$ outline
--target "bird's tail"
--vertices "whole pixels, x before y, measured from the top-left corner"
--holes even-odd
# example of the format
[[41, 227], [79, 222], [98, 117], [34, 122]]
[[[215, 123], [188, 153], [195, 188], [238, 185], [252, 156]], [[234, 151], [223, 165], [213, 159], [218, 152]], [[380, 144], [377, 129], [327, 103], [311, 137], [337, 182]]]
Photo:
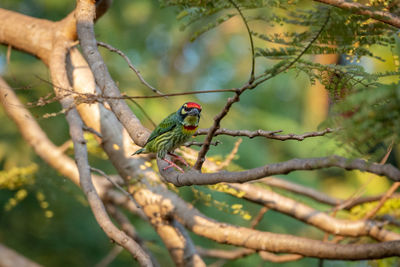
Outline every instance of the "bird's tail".
[[145, 152], [145, 148], [142, 148], [138, 150], [131, 155], [132, 156], [137, 154], [141, 154], [141, 153]]

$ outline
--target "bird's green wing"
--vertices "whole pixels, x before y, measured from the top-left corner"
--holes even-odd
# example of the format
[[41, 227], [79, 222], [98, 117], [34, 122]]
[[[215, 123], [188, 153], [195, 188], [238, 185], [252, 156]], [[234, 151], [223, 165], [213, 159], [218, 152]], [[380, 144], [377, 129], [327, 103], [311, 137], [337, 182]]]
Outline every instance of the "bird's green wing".
[[178, 118], [176, 118], [176, 113], [172, 113], [167, 117], [155, 128], [146, 142], [146, 144], [157, 137], [167, 132], [172, 130], [176, 126], [178, 122]]

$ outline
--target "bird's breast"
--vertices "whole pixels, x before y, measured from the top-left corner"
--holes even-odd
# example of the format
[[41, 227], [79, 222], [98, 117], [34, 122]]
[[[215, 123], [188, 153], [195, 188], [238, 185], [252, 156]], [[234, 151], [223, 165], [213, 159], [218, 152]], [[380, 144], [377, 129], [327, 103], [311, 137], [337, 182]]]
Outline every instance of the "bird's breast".
[[198, 127], [199, 126], [191, 125], [183, 125], [182, 130], [184, 134], [189, 135], [193, 135], [197, 129]]

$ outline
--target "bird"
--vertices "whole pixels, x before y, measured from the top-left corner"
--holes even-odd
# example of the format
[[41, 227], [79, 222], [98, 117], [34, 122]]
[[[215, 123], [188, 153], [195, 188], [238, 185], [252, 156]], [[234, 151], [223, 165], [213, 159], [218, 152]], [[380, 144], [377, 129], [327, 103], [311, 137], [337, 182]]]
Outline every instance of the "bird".
[[158, 157], [170, 164], [162, 170], [164, 170], [173, 167], [177, 168], [180, 172], [184, 173], [183, 169], [171, 161], [165, 158], [167, 154], [182, 162], [187, 166], [189, 166], [183, 158], [173, 153], [175, 149], [185, 143], [194, 134], [198, 127], [202, 107], [198, 103], [192, 102], [186, 102], [175, 112], [163, 119], [150, 135], [144, 146], [132, 154], [133, 155], [145, 153], [156, 153]]

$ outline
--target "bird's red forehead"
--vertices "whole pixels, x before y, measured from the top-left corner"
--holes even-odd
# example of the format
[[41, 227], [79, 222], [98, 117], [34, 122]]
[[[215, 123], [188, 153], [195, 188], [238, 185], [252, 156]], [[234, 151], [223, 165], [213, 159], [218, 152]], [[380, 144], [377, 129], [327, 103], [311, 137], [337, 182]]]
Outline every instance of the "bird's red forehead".
[[201, 105], [198, 104], [194, 102], [187, 102], [186, 105], [188, 108], [196, 108], [200, 110], [202, 109]]

